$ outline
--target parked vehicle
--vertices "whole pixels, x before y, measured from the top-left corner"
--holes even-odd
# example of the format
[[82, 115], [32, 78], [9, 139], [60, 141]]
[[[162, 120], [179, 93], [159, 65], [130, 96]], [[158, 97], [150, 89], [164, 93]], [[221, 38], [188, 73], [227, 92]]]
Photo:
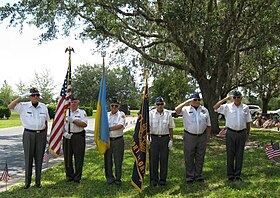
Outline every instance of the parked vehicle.
[[130, 106], [129, 106], [126, 104], [120, 106], [120, 111], [122, 111], [126, 114], [124, 115], [130, 115]]
[[181, 117], [184, 115], [178, 114], [177, 114], [175, 110], [173, 110], [171, 111], [172, 117], [176, 118]]
[[249, 104], [249, 106], [248, 104], [249, 110], [252, 116], [254, 116], [258, 113], [262, 113], [262, 109], [257, 105], [253, 105]]
[[268, 111], [268, 114], [278, 114], [276, 115], [280, 116], [280, 109], [276, 109], [278, 110]]

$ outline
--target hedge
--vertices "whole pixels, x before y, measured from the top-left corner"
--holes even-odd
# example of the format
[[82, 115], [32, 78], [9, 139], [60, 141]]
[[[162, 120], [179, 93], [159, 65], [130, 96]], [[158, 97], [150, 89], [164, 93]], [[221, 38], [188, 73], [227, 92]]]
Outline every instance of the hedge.
[[9, 119], [10, 115], [11, 117], [11, 112], [9, 108], [8, 110], [8, 108], [4, 106], [0, 106], [0, 119], [7, 118], [5, 119]]
[[[48, 114], [49, 112], [50, 119], [53, 119], [55, 115], [56, 105], [49, 105], [47, 106], [48, 110]], [[85, 110], [85, 111], [87, 115], [88, 116], [92, 116], [93, 114], [93, 108], [91, 107], [86, 107], [82, 106], [78, 108], [82, 109]]]

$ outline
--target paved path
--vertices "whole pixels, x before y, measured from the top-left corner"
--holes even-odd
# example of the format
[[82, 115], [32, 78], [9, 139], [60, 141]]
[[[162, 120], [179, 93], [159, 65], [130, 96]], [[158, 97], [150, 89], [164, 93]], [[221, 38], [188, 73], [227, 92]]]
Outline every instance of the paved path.
[[[24, 181], [24, 159], [23, 152], [22, 139], [23, 127], [14, 127], [12, 128], [0, 129], [0, 177], [2, 173], [7, 159], [9, 173], [10, 177], [7, 185], [8, 189], [12, 186]], [[94, 119], [88, 119], [88, 126], [86, 129], [86, 150], [95, 146], [94, 139]], [[45, 170], [49, 167], [56, 165], [61, 162], [63, 162], [63, 153], [58, 157], [56, 157], [51, 155], [48, 163], [43, 163], [43, 170]], [[127, 125], [125, 131], [132, 129], [135, 125], [137, 117], [127, 117], [126, 119]], [[6, 189], [6, 183], [0, 180], [0, 192], [5, 191]], [[50, 134], [51, 124], [53, 123], [49, 123], [48, 135]]]

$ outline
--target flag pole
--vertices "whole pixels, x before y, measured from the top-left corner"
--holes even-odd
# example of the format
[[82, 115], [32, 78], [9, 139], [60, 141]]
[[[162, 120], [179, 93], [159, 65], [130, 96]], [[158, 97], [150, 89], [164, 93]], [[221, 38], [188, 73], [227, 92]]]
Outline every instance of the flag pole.
[[8, 172], [7, 159], [6, 161], [6, 165], [7, 173], [6, 186], [6, 190], [7, 192], [7, 187], [8, 179], [9, 175]]
[[[69, 46], [69, 47], [65, 49], [65, 54], [68, 50], [69, 54], [68, 63], [68, 69], [72, 70], [71, 69], [71, 52], [74, 52], [74, 49], [73, 48]], [[67, 151], [68, 155], [67, 156], [67, 167], [71, 166], [70, 165], [70, 140], [66, 139]], [[71, 95], [71, 83], [70, 79], [71, 71], [70, 71], [68, 76], [67, 77], [67, 93]], [[70, 106], [69, 104], [68, 111], [68, 118], [70, 118], [71, 114]], [[68, 120], [68, 132], [70, 135], [70, 123]], [[71, 99], [70, 100], [71, 102]]]
[[[148, 150], [148, 160], [147, 160], [149, 165], [148, 168], [149, 168], [150, 184], [151, 184], [152, 179], [151, 170], [152, 166], [151, 168], [151, 148], [150, 144], [148, 145], [147, 143], [146, 146], [147, 147], [149, 148], [145, 148]], [[146, 69], [144, 72], [145, 86], [148, 84], [148, 73]], [[150, 132], [148, 129], [146, 136], [146, 140], [148, 136], [149, 140], [150, 140]]]

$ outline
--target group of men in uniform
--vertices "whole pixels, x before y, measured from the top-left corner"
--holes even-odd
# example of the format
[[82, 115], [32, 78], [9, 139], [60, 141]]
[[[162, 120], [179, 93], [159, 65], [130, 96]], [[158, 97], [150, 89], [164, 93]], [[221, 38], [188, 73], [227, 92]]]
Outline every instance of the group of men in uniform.
[[[39, 102], [40, 93], [37, 88], [31, 88], [29, 93], [21, 95], [9, 104], [8, 108], [20, 113], [20, 117], [24, 128], [23, 137], [23, 143], [25, 162], [25, 184], [24, 189], [29, 189], [31, 182], [33, 159], [35, 160], [35, 187], [42, 188], [41, 181], [42, 162], [47, 140], [47, 130], [49, 117], [48, 110], [45, 104]], [[211, 132], [211, 123], [209, 113], [206, 107], [200, 105], [201, 99], [198, 93], [194, 93], [184, 102], [178, 105], [175, 109], [176, 113], [183, 115], [184, 135], [183, 134], [184, 146], [184, 155], [186, 178], [187, 183], [205, 181], [202, 174], [207, 142], [209, 141]], [[240, 91], [236, 91], [231, 95], [217, 102], [213, 107], [215, 111], [225, 115], [227, 131], [226, 136], [227, 166], [227, 175], [229, 181], [241, 181], [241, 172], [245, 142], [249, 136], [251, 118], [248, 106], [241, 103], [242, 97]], [[147, 137], [147, 141], [150, 146], [151, 163], [150, 170], [150, 184], [154, 186], [167, 184], [169, 150], [173, 147], [173, 130], [175, 126], [174, 120], [170, 111], [164, 108], [165, 104], [163, 97], [157, 97], [155, 101], [156, 108], [149, 112], [150, 133]], [[85, 132], [84, 128], [87, 127], [87, 120], [85, 111], [78, 108], [79, 104], [79, 100], [72, 95], [70, 108], [66, 113], [66, 120], [64, 125], [63, 144], [64, 158], [66, 177], [66, 181], [80, 183], [84, 161], [85, 149]], [[108, 185], [112, 184], [121, 185], [122, 167], [124, 152], [124, 146], [123, 131], [125, 127], [125, 114], [119, 110], [121, 104], [114, 98], [110, 104], [110, 112], [108, 112], [108, 116], [110, 136], [110, 147], [104, 155], [104, 162], [106, 182]], [[30, 102], [22, 102], [22, 99], [29, 96]], [[224, 103], [228, 100], [234, 100], [230, 103]], [[113, 163], [115, 166], [115, 173], [113, 173]], [[73, 155], [75, 162], [73, 167]]]

